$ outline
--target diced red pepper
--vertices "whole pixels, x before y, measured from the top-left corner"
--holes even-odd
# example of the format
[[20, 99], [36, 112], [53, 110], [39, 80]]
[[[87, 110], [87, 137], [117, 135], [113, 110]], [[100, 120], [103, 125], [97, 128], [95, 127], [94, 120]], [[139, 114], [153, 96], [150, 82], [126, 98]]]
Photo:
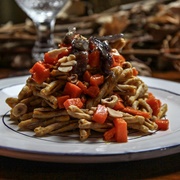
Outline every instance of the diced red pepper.
[[65, 56], [68, 56], [70, 52], [70, 49], [66, 48], [62, 49], [56, 49], [48, 52], [44, 54], [44, 63], [55, 65], [57, 63], [58, 59], [59, 59]]
[[88, 59], [89, 59], [88, 64], [92, 67], [99, 67], [100, 63], [100, 51], [96, 49], [96, 50], [93, 51], [89, 54]]
[[91, 41], [89, 41], [89, 48], [90, 50], [94, 50], [96, 47], [95, 43], [94, 43]]
[[98, 86], [104, 83], [104, 76], [100, 74], [94, 74], [96, 75], [92, 75], [90, 78], [90, 85]]
[[93, 98], [94, 98], [99, 94], [100, 90], [98, 86], [90, 86], [87, 90], [86, 94], [92, 97]]
[[60, 109], [65, 108], [64, 106], [64, 102], [71, 97], [69, 95], [65, 95], [63, 96], [57, 97], [58, 105], [58, 106]]
[[115, 110], [121, 110], [125, 108], [124, 104], [123, 104], [119, 99], [113, 108]]
[[168, 130], [169, 128], [169, 120], [167, 119], [156, 119], [155, 122], [158, 126], [158, 129], [161, 130]]
[[70, 54], [71, 48], [72, 47], [70, 47], [66, 49], [60, 53], [59, 52], [58, 59], [59, 59], [65, 56], [68, 56]]
[[121, 55], [119, 53], [116, 49], [112, 49], [114, 50], [111, 52], [113, 62], [111, 66], [111, 67], [120, 66], [122, 67], [122, 65], [125, 61], [125, 58]]
[[153, 111], [153, 115], [157, 116], [160, 110], [161, 104], [160, 100], [155, 98], [150, 92], [149, 95], [149, 96], [147, 100], [146, 101], [150, 106]]
[[116, 141], [121, 143], [122, 142], [127, 142], [128, 140], [128, 135], [127, 124], [125, 120], [121, 118], [116, 118], [113, 120], [115, 127], [116, 131], [115, 135]]
[[87, 92], [87, 87], [83, 82], [78, 80], [78, 82], [76, 84], [83, 92], [85, 95]]
[[68, 82], [67, 82], [64, 89], [63, 93], [64, 95], [68, 95], [72, 98], [75, 98], [80, 97], [80, 96], [82, 92], [82, 90], [76, 85], [72, 83]]
[[114, 127], [105, 132], [103, 136], [104, 136], [104, 140], [107, 141], [113, 141], [115, 136], [116, 130], [116, 128]]
[[126, 108], [122, 109], [122, 111], [130, 114], [135, 115], [143, 116], [145, 118], [149, 119], [151, 117], [150, 113], [141, 111], [133, 108], [131, 107], [124, 107]]
[[83, 104], [80, 98], [69, 98], [71, 99], [67, 99], [63, 104], [66, 109], [68, 109], [69, 106], [74, 105], [78, 107], [78, 108], [82, 108], [83, 106]]
[[107, 109], [104, 105], [98, 104], [97, 108], [92, 118], [92, 120], [93, 120], [101, 124], [103, 124], [105, 122], [108, 115], [108, 113]]
[[138, 72], [136, 68], [134, 67], [132, 68], [133, 72], [133, 76], [137, 76], [138, 74]]
[[32, 77], [36, 83], [37, 82], [39, 84], [43, 83], [50, 75], [50, 73], [49, 69], [45, 67], [43, 63], [40, 61], [38, 63], [37, 61], [34, 65], [29, 71], [32, 75]]
[[87, 82], [91, 81], [90, 80], [91, 74], [89, 71], [85, 71], [84, 75], [83, 76], [83, 80]]
[[51, 56], [47, 51], [44, 55], [44, 62], [48, 64], [53, 64], [53, 65], [57, 63], [58, 59], [58, 56]]

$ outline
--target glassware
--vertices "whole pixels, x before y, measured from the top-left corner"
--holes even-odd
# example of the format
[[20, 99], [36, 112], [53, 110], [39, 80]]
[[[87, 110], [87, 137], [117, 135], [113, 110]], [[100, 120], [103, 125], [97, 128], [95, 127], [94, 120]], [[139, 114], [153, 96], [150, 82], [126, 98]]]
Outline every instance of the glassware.
[[37, 37], [34, 46], [32, 50], [32, 58], [37, 61], [42, 60], [44, 56], [44, 53], [54, 48], [55, 48], [54, 38], [53, 31], [54, 33], [55, 19], [57, 14], [67, 2], [67, 0], [15, 0], [16, 2], [25, 13], [31, 18], [35, 25], [37, 32]]

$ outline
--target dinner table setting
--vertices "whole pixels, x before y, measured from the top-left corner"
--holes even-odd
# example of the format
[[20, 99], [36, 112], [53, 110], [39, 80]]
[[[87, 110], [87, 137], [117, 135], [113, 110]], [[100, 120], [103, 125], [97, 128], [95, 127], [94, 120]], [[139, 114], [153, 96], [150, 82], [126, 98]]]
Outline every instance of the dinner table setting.
[[[0, 5], [0, 10], [6, 7], [10, 15], [5, 14], [0, 23], [0, 120], [0, 179], [113, 179], [131, 179], [176, 180], [180, 179], [180, 124], [179, 120], [180, 96], [180, 0], [173, 0], [150, 1], [146, 0], [114, 1], [109, 0], [105, 3], [101, 1], [91, 0], [15, 0], [11, 1], [1, 0]], [[48, 92], [43, 92], [47, 95], [38, 94], [39, 89], [43, 91], [47, 90], [47, 82], [54, 78], [59, 82], [63, 82], [72, 68], [70, 63], [76, 63], [73, 55], [66, 54], [75, 47], [75, 53], [83, 59], [85, 55], [80, 53], [86, 48], [86, 42], [94, 43], [91, 48], [97, 47], [91, 51], [100, 51], [106, 66], [101, 65], [101, 71], [110, 77], [109, 64], [109, 45], [119, 50], [114, 52], [120, 56], [122, 61], [126, 61], [126, 68], [132, 69], [133, 76], [137, 76], [138, 82], [147, 84], [148, 91], [159, 98], [158, 102], [161, 108], [162, 117], [168, 120], [168, 128], [158, 130], [151, 129], [146, 133], [139, 134], [135, 131], [128, 130], [127, 142], [118, 142], [118, 132], [106, 141], [97, 134], [92, 134], [87, 130], [79, 131], [81, 140], [77, 139], [77, 132], [73, 130], [74, 134], [63, 132], [60, 136], [49, 131], [53, 126], [48, 126], [49, 134], [42, 130], [43, 136], [38, 136], [39, 129], [34, 127], [36, 122], [29, 118], [33, 116], [40, 124], [45, 113], [59, 113], [57, 109], [50, 98], [54, 98], [54, 94], [48, 96]], [[23, 119], [23, 114], [18, 116], [14, 115], [22, 110], [23, 106], [15, 112], [13, 108], [23, 102], [38, 103], [39, 97], [45, 99], [43, 108], [37, 108], [37, 116], [30, 113], [24, 114], [28, 116], [28, 120]], [[41, 74], [42, 78], [38, 79], [34, 72], [41, 67], [56, 68], [55, 60], [50, 59], [55, 56], [57, 52], [63, 53], [62, 57], [58, 54], [58, 73], [55, 69], [50, 80]], [[88, 119], [95, 111], [90, 103], [89, 112], [78, 110], [82, 114]], [[80, 63], [80, 69], [72, 69], [81, 77], [84, 65]], [[95, 99], [91, 92], [83, 90], [82, 100], [87, 95]], [[93, 73], [100, 67], [93, 64], [89, 59], [88, 63], [94, 67]], [[30, 132], [20, 126], [26, 127], [25, 121], [30, 124]], [[78, 83], [77, 77], [73, 75], [69, 81]], [[109, 112], [117, 120], [114, 110]], [[108, 92], [113, 83], [109, 80]], [[33, 87], [33, 98], [30, 91], [29, 87]], [[85, 132], [89, 138], [83, 140]], [[57, 83], [50, 91], [58, 87]], [[32, 108], [27, 106], [26, 112]], [[68, 97], [73, 94], [69, 91]], [[98, 126], [99, 133], [102, 129]], [[74, 37], [78, 37], [77, 43]], [[127, 97], [124, 93], [121, 97]], [[65, 55], [67, 60], [62, 59]], [[61, 117], [66, 118], [64, 113]], [[148, 109], [146, 105], [140, 104]], [[61, 66], [64, 62], [65, 67]], [[47, 81], [44, 84], [45, 77]]]

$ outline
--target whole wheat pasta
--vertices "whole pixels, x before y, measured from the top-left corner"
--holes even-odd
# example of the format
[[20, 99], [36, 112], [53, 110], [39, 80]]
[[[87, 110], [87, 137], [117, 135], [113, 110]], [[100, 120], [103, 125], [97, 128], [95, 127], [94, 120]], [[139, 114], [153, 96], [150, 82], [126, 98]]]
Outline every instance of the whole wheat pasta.
[[108, 123], [100, 124], [95, 122], [89, 121], [85, 119], [80, 119], [78, 122], [80, 130], [81, 129], [108, 129], [112, 127], [113, 126], [112, 123]]
[[60, 127], [61, 128], [65, 126], [66, 128], [67, 123], [69, 127], [69, 122], [54, 122], [56, 123], [48, 124], [48, 125], [44, 127], [40, 126], [36, 127], [34, 130], [36, 136], [43, 136], [52, 132], [55, 132], [58, 128], [58, 131]]
[[74, 130], [78, 128], [78, 123], [77, 122], [73, 122], [69, 124], [58, 129], [51, 132], [50, 134], [56, 134], [69, 131]]
[[81, 119], [83, 118], [89, 120], [91, 119], [91, 115], [90, 115], [87, 113], [86, 113], [82, 110], [77, 107], [77, 106], [72, 105], [68, 107], [70, 108], [67, 109], [67, 112], [71, 117]]
[[43, 118], [41, 119], [48, 118], [55, 118], [53, 117], [68, 115], [67, 111], [65, 110], [59, 110], [53, 111], [51, 110], [47, 111], [49, 110], [45, 111], [41, 110], [41, 108], [37, 108], [35, 109], [34, 109], [33, 113], [33, 117], [36, 118]]
[[21, 90], [18, 95], [18, 99], [21, 100], [31, 96], [32, 94], [32, 90], [29, 86], [25, 85]]
[[158, 119], [159, 117], [159, 119], [165, 116], [166, 112], [167, 112], [168, 108], [167, 104], [163, 104], [160, 108], [160, 110], [157, 116]]
[[79, 132], [80, 136], [80, 140], [83, 141], [87, 139], [88, 139], [89, 135], [90, 137], [91, 131], [90, 129], [80, 129]]
[[14, 97], [9, 97], [6, 99], [6, 103], [12, 108], [17, 104], [19, 103], [19, 99]]
[[41, 89], [40, 94], [43, 96], [47, 96], [52, 94], [57, 91], [59, 91], [62, 86], [63, 88], [63, 86], [65, 83], [65, 81], [56, 80], [51, 82], [45, 87], [46, 88]]

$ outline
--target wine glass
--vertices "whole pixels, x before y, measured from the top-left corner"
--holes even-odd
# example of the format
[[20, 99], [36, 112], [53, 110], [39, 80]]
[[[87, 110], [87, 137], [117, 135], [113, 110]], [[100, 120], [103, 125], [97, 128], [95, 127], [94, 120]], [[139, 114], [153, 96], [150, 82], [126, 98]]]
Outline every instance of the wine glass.
[[44, 57], [44, 53], [56, 47], [55, 45], [53, 31], [54, 33], [55, 19], [57, 14], [62, 8], [66, 3], [69, 0], [15, 0], [16, 2], [20, 7], [32, 20], [33, 21], [36, 28], [37, 33], [37, 37], [34, 46], [32, 50], [32, 58], [36, 61], [42, 60]]

